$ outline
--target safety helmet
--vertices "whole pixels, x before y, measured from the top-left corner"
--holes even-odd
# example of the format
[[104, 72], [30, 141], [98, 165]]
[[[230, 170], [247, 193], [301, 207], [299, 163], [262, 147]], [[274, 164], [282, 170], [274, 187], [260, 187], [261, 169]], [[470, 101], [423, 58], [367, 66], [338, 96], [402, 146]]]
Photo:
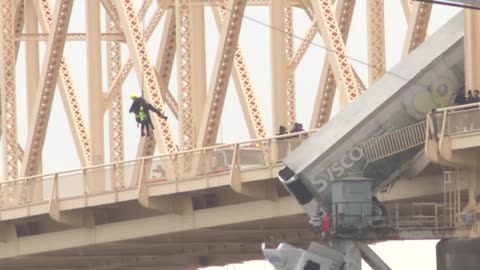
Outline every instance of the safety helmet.
[[129, 95], [131, 99], [134, 99], [138, 97], [138, 94], [136, 93], [130, 93], [130, 95]]

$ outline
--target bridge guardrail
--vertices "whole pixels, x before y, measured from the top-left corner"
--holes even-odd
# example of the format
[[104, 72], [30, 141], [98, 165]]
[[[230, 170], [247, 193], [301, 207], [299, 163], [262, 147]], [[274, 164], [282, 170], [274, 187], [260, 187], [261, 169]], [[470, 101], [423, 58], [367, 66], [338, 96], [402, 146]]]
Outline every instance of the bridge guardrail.
[[450, 135], [471, 132], [480, 131], [480, 103], [474, 103], [472, 104], [468, 104], [457, 106], [448, 107], [436, 109], [435, 111], [431, 112], [427, 115], [427, 122], [429, 126], [427, 131], [430, 138], [431, 138], [435, 135], [439, 138]]
[[[214, 146], [171, 154], [166, 154], [139, 158], [132, 160], [100, 165], [48, 174], [31, 176], [5, 182], [0, 182], [0, 209], [10, 208], [45, 202], [51, 199], [54, 192], [59, 199], [63, 198], [85, 196], [107, 192], [112, 192], [129, 189], [136, 189], [140, 180], [147, 184], [158, 184], [169, 183], [213, 176], [224, 173], [230, 173], [235, 164], [232, 164], [234, 150], [238, 145], [239, 153], [238, 165], [241, 170], [258, 169], [276, 165], [290, 152], [294, 150], [300, 143], [317, 130], [308, 131], [248, 141]], [[199, 161], [197, 167], [184, 167], [185, 160], [194, 157]], [[122, 181], [118, 181], [119, 176], [123, 177]], [[176, 165], [172, 168], [172, 161]]]
[[[332, 204], [333, 213], [337, 213], [332, 216], [333, 225], [335, 230], [340, 233], [347, 232], [357, 229], [363, 229], [367, 227], [374, 228], [380, 228], [400, 230], [417, 229], [451, 229], [454, 225], [449, 222], [451, 218], [448, 211], [445, 211], [445, 207], [442, 203], [430, 202], [408, 203], [398, 203], [388, 202], [386, 203], [347, 202], [343, 203], [336, 203]], [[348, 212], [350, 209], [358, 209], [357, 213]], [[347, 212], [342, 212], [346, 209]], [[459, 227], [461, 224], [457, 224]]]

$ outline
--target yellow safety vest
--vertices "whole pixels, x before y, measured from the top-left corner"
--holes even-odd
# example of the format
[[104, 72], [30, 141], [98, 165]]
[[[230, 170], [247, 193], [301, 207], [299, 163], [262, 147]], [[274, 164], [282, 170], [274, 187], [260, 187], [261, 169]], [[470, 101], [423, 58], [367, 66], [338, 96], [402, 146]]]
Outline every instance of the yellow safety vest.
[[142, 105], [141, 107], [140, 105], [139, 110], [136, 116], [136, 118], [137, 118], [142, 122], [144, 121], [145, 117], [144, 109]]

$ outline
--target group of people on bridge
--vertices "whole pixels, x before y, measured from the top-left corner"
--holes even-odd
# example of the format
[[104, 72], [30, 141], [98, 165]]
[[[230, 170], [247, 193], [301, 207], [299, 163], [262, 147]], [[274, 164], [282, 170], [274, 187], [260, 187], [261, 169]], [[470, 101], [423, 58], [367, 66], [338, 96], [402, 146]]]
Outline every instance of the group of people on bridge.
[[[299, 135], [292, 135], [290, 136], [283, 136], [277, 139], [278, 156], [278, 160], [280, 160], [284, 158], [289, 151], [289, 147], [291, 152], [294, 149], [300, 144]], [[278, 136], [297, 133], [305, 131], [302, 124], [298, 122], [295, 122], [292, 129], [288, 132], [286, 127], [282, 125], [279, 126], [279, 129], [277, 134], [276, 135]]]
[[465, 93], [465, 88], [461, 88], [457, 93], [454, 100], [455, 105], [463, 105], [467, 104], [476, 103], [480, 102], [480, 90], [468, 90], [466, 94]]

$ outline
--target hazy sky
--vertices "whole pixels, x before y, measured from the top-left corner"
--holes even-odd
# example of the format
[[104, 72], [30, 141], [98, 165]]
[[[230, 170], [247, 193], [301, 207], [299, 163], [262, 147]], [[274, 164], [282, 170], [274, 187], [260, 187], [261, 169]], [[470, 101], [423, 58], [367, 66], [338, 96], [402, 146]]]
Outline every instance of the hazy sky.
[[[435, 246], [438, 241], [427, 240], [418, 241], [393, 241], [378, 243], [370, 246], [393, 270], [436, 270]], [[241, 264], [234, 264], [223, 267], [214, 267], [204, 268], [204, 270], [271, 270], [275, 269], [267, 261], [252, 261]], [[372, 270], [364, 261], [362, 264], [362, 269], [367, 270]]]
[[[253, 82], [265, 122], [269, 131], [273, 133], [271, 125], [271, 89], [269, 28], [245, 18], [242, 27], [240, 41]], [[48, 172], [72, 169], [80, 167], [60, 97], [56, 92], [44, 148], [44, 171]], [[297, 120], [308, 127], [310, 122], [314, 99], [317, 89], [325, 52], [321, 38], [317, 35], [314, 41], [318, 46], [311, 46], [296, 72], [297, 110]], [[434, 241], [416, 242], [387, 242], [372, 246], [393, 269], [414, 269], [435, 270]], [[399, 0], [387, 0], [385, 4], [386, 12], [386, 40], [387, 68], [389, 69], [399, 61], [406, 29], [405, 19]], [[357, 0], [356, 8], [348, 42], [347, 53], [350, 57], [360, 60], [351, 62], [362, 79], [366, 83], [368, 68], [360, 62], [367, 62], [366, 35], [365, 0]], [[230, 81], [218, 137], [219, 142], [229, 142], [247, 140], [249, 136], [244, 122], [231, 120], [243, 119], [235, 89]], [[68, 42], [64, 54], [68, 56], [73, 72], [74, 82], [78, 89], [85, 118], [88, 120], [86, 78], [86, 49], [83, 42]], [[134, 158], [139, 137], [139, 133], [132, 115], [127, 112], [130, 102], [127, 93], [141, 89], [132, 71], [123, 88], [124, 98], [125, 143], [126, 159]], [[26, 111], [24, 50], [22, 45], [18, 59], [17, 73], [18, 133], [20, 143], [24, 145], [26, 140]], [[209, 10], [206, 14], [207, 66], [207, 85], [210, 79], [218, 38], [218, 33], [211, 13]], [[429, 28], [430, 34], [442, 25], [457, 12], [458, 8], [434, 6]], [[69, 32], [85, 32], [84, 1], [75, 1]], [[294, 10], [295, 34], [303, 37], [311, 23], [302, 10]], [[267, 7], [248, 7], [244, 15], [268, 24], [269, 20]], [[156, 55], [158, 42], [162, 26], [155, 33], [149, 45], [153, 62]], [[267, 266], [263, 268], [247, 264], [229, 269], [271, 269]], [[174, 67], [170, 88], [176, 96], [176, 71]], [[108, 161], [108, 128], [105, 132], [106, 157]], [[127, 54], [127, 48], [123, 45], [123, 60]], [[175, 121], [170, 121], [173, 128], [177, 129]], [[40, 51], [41, 56], [45, 49], [42, 44]], [[107, 128], [108, 115], [105, 114], [105, 123]], [[300, 42], [297, 38], [295, 42], [296, 47]], [[169, 111], [170, 119], [175, 119]], [[412, 266], [412, 261], [419, 262]], [[163, 19], [159, 25], [163, 25]]]

